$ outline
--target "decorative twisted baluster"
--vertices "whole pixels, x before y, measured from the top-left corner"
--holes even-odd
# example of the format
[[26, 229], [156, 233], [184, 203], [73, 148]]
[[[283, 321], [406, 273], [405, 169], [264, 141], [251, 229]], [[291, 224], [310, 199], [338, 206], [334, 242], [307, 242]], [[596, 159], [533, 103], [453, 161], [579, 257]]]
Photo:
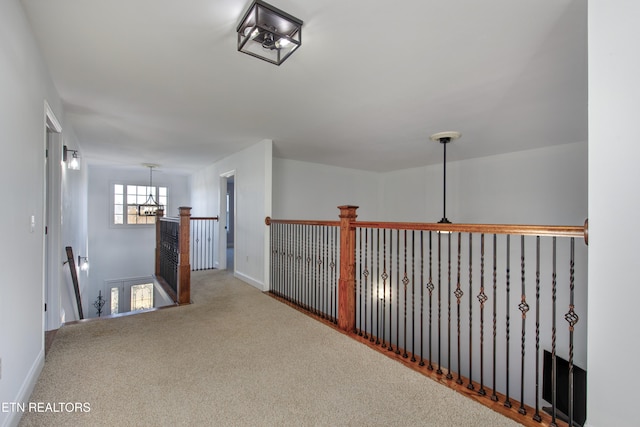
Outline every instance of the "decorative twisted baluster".
[[432, 233], [433, 232], [429, 231], [429, 280], [427, 286], [429, 293], [429, 337], [428, 341], [429, 345], [428, 354], [428, 362], [429, 360], [428, 369], [433, 371], [432, 358], [432, 305], [433, 293], [434, 287], [432, 279]]
[[470, 390], [474, 390], [473, 379], [472, 381], [473, 374], [472, 365], [473, 353], [472, 348], [473, 350], [473, 338], [472, 318], [473, 310], [473, 301], [472, 294], [473, 296], [472, 279], [472, 256], [473, 238], [471, 233], [469, 233], [469, 382], [466, 387]]
[[505, 382], [506, 386], [504, 407], [512, 408], [512, 404], [510, 400], [509, 388], [510, 380], [510, 369], [509, 371], [510, 363], [510, 305], [511, 307], [510, 300], [510, 235], [506, 235], [506, 316], [505, 314], [506, 321], [506, 346], [505, 344], [506, 352], [505, 366], [506, 372], [506, 380]]
[[573, 361], [574, 355], [574, 326], [578, 323], [579, 318], [575, 311], [574, 300], [575, 277], [574, 273], [575, 255], [575, 239], [571, 237], [570, 244], [570, 301], [569, 310], [565, 315], [565, 319], [569, 325], [569, 388], [568, 423], [571, 427], [573, 425], [574, 389], [574, 365]]
[[491, 401], [498, 401], [498, 397], [496, 393], [497, 384], [496, 383], [496, 366], [497, 350], [496, 352], [497, 344], [497, 237], [495, 233], [493, 236], [493, 291], [492, 310], [493, 309], [492, 315], [493, 327], [493, 338], [492, 345], [493, 343], [492, 353], [493, 363], [492, 368], [493, 376]]
[[535, 383], [535, 411], [533, 418], [535, 421], [540, 422], [541, 418], [539, 411], [539, 382], [540, 372], [539, 367], [540, 335], [540, 237], [536, 235], [536, 321], [535, 325], [536, 343], [535, 366], [536, 364]]
[[484, 306], [488, 298], [483, 290], [485, 289], [484, 282], [484, 238], [484, 234], [481, 234], [481, 247], [480, 278], [480, 291], [477, 297], [480, 304], [480, 387], [478, 391], [478, 395], [486, 395], [486, 391], [484, 388]]
[[461, 299], [464, 293], [461, 289], [460, 277], [461, 275], [461, 233], [458, 233], [457, 258], [457, 281], [455, 293], [456, 298], [457, 310], [457, 368], [458, 376], [455, 383], [461, 384], [463, 383], [461, 375], [461, 308], [460, 310]]
[[526, 322], [526, 314], [529, 310], [529, 306], [526, 301], [525, 282], [525, 241], [524, 236], [521, 236], [521, 301], [518, 307], [522, 314], [521, 348], [521, 379], [520, 386], [521, 390], [520, 407], [518, 411], [521, 415], [526, 415], [526, 409], [524, 405], [524, 388], [525, 364]]
[[447, 270], [447, 306], [447, 326], [448, 330], [447, 335], [447, 372], [446, 379], [452, 379], [453, 377], [451, 369], [451, 233], [447, 233], [448, 243], [448, 252], [447, 261], [448, 265]]
[[424, 319], [424, 255], [424, 245], [423, 232], [421, 229], [420, 234], [420, 359], [419, 366], [425, 366], [423, 355], [424, 347], [423, 331]]
[[402, 280], [404, 292], [404, 319], [403, 317], [404, 324], [403, 333], [404, 331], [403, 346], [403, 357], [406, 358], [408, 357], [407, 350], [407, 286], [409, 282], [407, 270], [407, 230], [404, 230], [404, 271]]
[[412, 230], [411, 238], [412, 252], [412, 275], [411, 279], [412, 289], [412, 308], [411, 312], [412, 326], [412, 354], [411, 361], [414, 362], [416, 361], [415, 354], [415, 231]]

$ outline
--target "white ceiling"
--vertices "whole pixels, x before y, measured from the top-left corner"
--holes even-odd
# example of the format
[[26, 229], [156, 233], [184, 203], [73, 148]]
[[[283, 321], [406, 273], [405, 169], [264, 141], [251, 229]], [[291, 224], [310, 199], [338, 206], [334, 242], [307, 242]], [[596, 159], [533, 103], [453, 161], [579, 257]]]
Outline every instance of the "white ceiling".
[[388, 171], [442, 162], [442, 146], [428, 139], [431, 133], [457, 129], [464, 135], [447, 149], [448, 159], [457, 160], [587, 140], [587, 21], [585, 0], [316, 0], [270, 0], [271, 4], [303, 20], [302, 47], [279, 67], [236, 51], [236, 27], [250, 0], [22, 0], [67, 112], [65, 123], [72, 124], [87, 162], [138, 166], [144, 162], [161, 164], [164, 169], [187, 172], [200, 168], [265, 139], [273, 139], [276, 157], [375, 171]]

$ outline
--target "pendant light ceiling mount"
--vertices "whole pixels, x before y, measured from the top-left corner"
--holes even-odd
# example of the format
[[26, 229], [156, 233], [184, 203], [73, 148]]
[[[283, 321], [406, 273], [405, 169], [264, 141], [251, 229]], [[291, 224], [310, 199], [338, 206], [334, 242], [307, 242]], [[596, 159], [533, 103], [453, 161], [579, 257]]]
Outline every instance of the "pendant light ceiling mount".
[[448, 220], [446, 216], [446, 147], [448, 143], [461, 137], [461, 133], [456, 131], [446, 131], [433, 134], [430, 137], [431, 140], [441, 143], [443, 146], [443, 213], [443, 218], [437, 223], [446, 224], [451, 224], [451, 221]]

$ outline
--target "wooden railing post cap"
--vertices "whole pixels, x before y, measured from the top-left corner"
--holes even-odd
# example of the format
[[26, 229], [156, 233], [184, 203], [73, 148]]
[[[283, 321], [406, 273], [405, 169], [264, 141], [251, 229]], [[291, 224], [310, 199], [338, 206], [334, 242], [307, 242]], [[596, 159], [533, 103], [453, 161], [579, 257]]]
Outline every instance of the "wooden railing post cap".
[[192, 207], [187, 207], [181, 206], [180, 208], [179, 206], [180, 215], [190, 215], [190, 210], [191, 212]]
[[360, 206], [348, 205], [341, 205], [343, 206], [338, 206], [338, 209], [340, 209], [340, 213], [339, 217], [341, 218], [346, 217], [350, 217], [355, 218], [356, 216], [356, 211], [359, 207]]
[[265, 224], [268, 226], [272, 225], [271, 224], [271, 218], [272, 217], [269, 216], [265, 217]]
[[156, 212], [156, 216], [159, 217], [163, 217], [164, 215], [164, 209], [160, 208], [158, 208]]

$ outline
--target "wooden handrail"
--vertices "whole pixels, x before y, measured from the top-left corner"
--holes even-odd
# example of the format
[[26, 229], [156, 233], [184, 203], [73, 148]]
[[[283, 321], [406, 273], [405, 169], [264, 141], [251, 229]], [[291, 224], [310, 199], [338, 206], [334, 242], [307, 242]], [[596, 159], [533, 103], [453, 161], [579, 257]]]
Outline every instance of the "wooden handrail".
[[340, 221], [333, 221], [311, 220], [295, 220], [277, 219], [273, 219], [270, 217], [265, 217], [265, 224], [268, 226], [272, 224], [293, 224], [302, 225], [325, 226], [331, 226], [340, 227]]
[[360, 228], [376, 228], [410, 230], [437, 231], [495, 234], [529, 235], [540, 236], [573, 237], [584, 238], [586, 234], [586, 229], [582, 226], [564, 226], [530, 225], [490, 224], [451, 224], [429, 223], [386, 222], [362, 222], [358, 221], [351, 224], [355, 227]]
[[219, 219], [219, 217], [217, 216], [213, 217], [192, 217], [189, 219], [194, 220], [213, 220], [218, 221]]
[[[461, 232], [474, 233], [497, 234], [530, 235], [539, 236], [584, 238], [586, 244], [588, 244], [588, 218], [582, 226], [566, 226], [532, 225], [492, 224], [448, 224], [434, 223], [400, 222], [360, 221], [355, 221], [351, 222], [351, 227], [358, 228], [373, 228], [388, 229], [411, 230]], [[273, 219], [269, 217], [265, 217], [265, 224], [269, 225], [273, 223], [284, 224], [314, 225], [321, 226], [340, 226], [340, 221], [300, 220]]]

